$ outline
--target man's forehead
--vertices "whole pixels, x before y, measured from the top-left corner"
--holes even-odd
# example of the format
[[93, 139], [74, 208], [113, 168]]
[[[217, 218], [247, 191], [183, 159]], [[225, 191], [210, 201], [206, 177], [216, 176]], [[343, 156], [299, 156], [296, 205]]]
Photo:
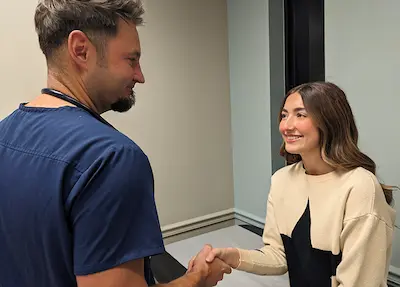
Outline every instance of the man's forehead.
[[126, 21], [122, 19], [119, 19], [118, 22], [118, 29], [120, 33], [132, 33], [137, 36], [138, 35], [137, 28], [136, 24], [135, 23], [130, 21]]
[[111, 41], [114, 41], [117, 46], [124, 49], [126, 53], [128, 53], [132, 56], [136, 57], [140, 57], [141, 53], [141, 50], [139, 37], [138, 33], [136, 29], [136, 25], [132, 23], [126, 22], [122, 20], [121, 20], [118, 27], [118, 33], [114, 39]]

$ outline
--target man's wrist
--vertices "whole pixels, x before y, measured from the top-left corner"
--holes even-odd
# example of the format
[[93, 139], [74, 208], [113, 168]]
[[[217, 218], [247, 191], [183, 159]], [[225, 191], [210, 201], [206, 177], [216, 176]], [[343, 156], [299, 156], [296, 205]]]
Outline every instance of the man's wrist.
[[205, 268], [198, 268], [200, 269], [195, 268], [187, 274], [189, 275], [187, 276], [192, 276], [193, 279], [196, 283], [195, 287], [201, 287], [205, 286], [205, 283], [207, 278], [209, 274], [208, 270]]
[[204, 277], [204, 273], [198, 270], [194, 270], [187, 273], [183, 276], [169, 283], [156, 285], [156, 287], [205, 287], [206, 277]]

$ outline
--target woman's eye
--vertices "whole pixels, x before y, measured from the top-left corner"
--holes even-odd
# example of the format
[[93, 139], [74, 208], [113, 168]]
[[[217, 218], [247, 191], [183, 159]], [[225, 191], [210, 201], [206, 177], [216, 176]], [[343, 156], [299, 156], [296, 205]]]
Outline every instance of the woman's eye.
[[300, 113], [296, 115], [298, 116], [296, 117], [306, 117], [306, 115]]
[[281, 119], [286, 118], [286, 115], [285, 114], [281, 114]]

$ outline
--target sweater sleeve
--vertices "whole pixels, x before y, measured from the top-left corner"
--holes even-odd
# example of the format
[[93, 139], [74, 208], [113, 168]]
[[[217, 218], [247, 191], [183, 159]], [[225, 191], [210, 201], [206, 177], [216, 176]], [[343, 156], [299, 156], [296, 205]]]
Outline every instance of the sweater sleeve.
[[345, 221], [340, 240], [342, 245], [342, 260], [337, 269], [336, 279], [338, 283], [338, 287], [348, 287], [352, 286], [357, 287], [367, 287], [386, 286], [387, 274], [387, 261], [390, 257], [393, 229], [384, 221], [373, 214], [367, 214], [363, 216]]
[[283, 243], [275, 220], [274, 211], [274, 205], [271, 196], [271, 191], [267, 203], [267, 212], [266, 221], [263, 234], [263, 241], [265, 245], [264, 247], [258, 250], [247, 250], [239, 249], [240, 257], [239, 265], [236, 269], [260, 275], [281, 275], [287, 272], [287, 266]]

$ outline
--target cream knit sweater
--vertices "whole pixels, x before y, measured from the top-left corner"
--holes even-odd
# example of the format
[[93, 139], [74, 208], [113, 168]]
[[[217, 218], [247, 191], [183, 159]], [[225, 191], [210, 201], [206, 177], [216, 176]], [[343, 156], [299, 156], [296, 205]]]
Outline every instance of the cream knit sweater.
[[364, 168], [359, 168], [343, 173], [333, 172], [319, 176], [311, 176], [306, 174], [301, 162], [281, 169], [273, 175], [268, 200], [266, 221], [263, 237], [264, 247], [259, 250], [239, 250], [241, 259], [237, 269], [261, 275], [277, 275], [289, 272], [291, 287], [323, 287], [328, 286], [339, 287], [380, 287], [387, 286], [387, 276], [391, 252], [395, 212], [386, 202], [381, 188], [375, 176]]

